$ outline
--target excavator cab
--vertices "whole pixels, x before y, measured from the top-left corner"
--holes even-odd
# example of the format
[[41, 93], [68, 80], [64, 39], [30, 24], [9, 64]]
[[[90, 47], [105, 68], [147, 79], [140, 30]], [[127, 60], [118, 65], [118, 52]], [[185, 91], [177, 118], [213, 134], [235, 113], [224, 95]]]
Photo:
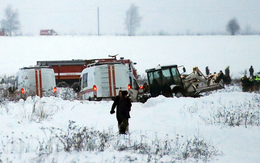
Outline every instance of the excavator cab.
[[159, 66], [159, 67], [147, 70], [146, 69], [148, 80], [148, 82], [150, 86], [150, 92], [152, 97], [155, 97], [161, 95], [161, 94], [167, 97], [172, 97], [172, 92], [173, 94], [171, 87], [172, 85], [176, 85], [183, 88], [183, 85], [180, 73], [179, 73], [177, 65], [172, 65], [170, 66]]

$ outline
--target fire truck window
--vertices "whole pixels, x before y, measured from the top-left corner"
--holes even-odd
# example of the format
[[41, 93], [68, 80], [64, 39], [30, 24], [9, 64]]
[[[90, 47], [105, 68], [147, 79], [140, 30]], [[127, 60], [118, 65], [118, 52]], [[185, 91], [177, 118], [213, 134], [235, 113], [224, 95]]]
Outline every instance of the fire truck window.
[[83, 74], [82, 83], [82, 87], [84, 88], [88, 86], [88, 82], [87, 77], [88, 79], [88, 73], [84, 73], [86, 74]]

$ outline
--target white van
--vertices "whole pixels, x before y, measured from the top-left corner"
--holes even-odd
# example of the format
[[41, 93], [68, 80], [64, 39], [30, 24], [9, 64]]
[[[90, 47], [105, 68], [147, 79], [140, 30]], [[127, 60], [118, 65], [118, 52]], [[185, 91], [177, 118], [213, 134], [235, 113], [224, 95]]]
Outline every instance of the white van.
[[119, 91], [122, 90], [128, 90], [129, 94], [130, 97], [132, 101], [137, 101], [138, 89], [139, 89], [138, 85], [134, 76], [129, 70], [128, 66], [126, 64], [118, 63], [109, 63], [103, 64], [97, 63], [92, 65], [91, 65], [84, 69], [81, 74], [80, 83], [80, 89], [79, 96], [80, 96], [82, 100], [89, 99], [87, 100], [92, 100], [111, 99], [118, 95]]
[[54, 70], [50, 68], [34, 67], [24, 67], [26, 68], [21, 68], [19, 72], [17, 73], [16, 88], [17, 88], [16, 93], [18, 96], [23, 98], [26, 97], [30, 96], [34, 96], [36, 95], [41, 97], [46, 96], [55, 96], [57, 91], [56, 86]]

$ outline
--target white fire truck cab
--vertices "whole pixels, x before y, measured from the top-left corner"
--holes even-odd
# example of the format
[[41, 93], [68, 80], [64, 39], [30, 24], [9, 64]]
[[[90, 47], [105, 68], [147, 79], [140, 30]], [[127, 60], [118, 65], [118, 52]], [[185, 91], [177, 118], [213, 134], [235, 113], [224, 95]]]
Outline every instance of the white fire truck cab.
[[129, 71], [129, 66], [128, 68], [127, 64], [121, 63], [113, 63], [109, 62], [111, 63], [97, 63], [90, 65], [82, 71], [80, 81], [80, 85], [79, 96], [80, 96], [82, 100], [93, 100], [112, 99], [116, 97], [119, 93], [120, 90], [128, 90], [130, 98], [133, 101], [137, 101], [137, 99], [139, 87], [133, 74]]
[[20, 98], [25, 98], [29, 96], [34, 96], [36, 95], [41, 97], [46, 96], [55, 96], [57, 91], [56, 86], [54, 70], [50, 68], [36, 67], [25, 67], [20, 69], [20, 70], [17, 74], [17, 79], [15, 84], [17, 89], [16, 92], [17, 96], [22, 97]]

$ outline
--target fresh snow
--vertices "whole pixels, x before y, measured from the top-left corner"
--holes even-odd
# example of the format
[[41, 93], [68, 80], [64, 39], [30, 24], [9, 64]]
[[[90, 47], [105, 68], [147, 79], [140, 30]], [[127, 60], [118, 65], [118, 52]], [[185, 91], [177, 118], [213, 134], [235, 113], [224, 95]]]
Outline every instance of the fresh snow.
[[[184, 142], [195, 137], [200, 138], [214, 147], [219, 151], [219, 155], [215, 156], [208, 161], [213, 162], [219, 162], [242, 163], [246, 162], [255, 163], [259, 162], [260, 144], [259, 133], [260, 135], [260, 128], [255, 124], [251, 124], [236, 126], [230, 126], [221, 122], [213, 122], [212, 117], [222, 109], [229, 111], [241, 109], [241, 113], [255, 110], [259, 117], [260, 103], [260, 95], [255, 93], [243, 93], [239, 87], [235, 86], [226, 86], [227, 88], [222, 90], [214, 91], [209, 94], [199, 98], [166, 98], [162, 96], [155, 98], [151, 98], [145, 103], [133, 103], [130, 121], [129, 134], [124, 137], [130, 137], [132, 141], [139, 141], [143, 135], [145, 142], [150, 143], [156, 140], [175, 140], [178, 136], [180, 141]], [[51, 135], [49, 131], [41, 128], [50, 128], [54, 127], [67, 131], [69, 121], [74, 121], [78, 127], [82, 127], [86, 126], [95, 130], [111, 132], [117, 135], [118, 131], [115, 114], [111, 115], [109, 112], [112, 105], [112, 101], [103, 101], [99, 102], [91, 101], [73, 101], [63, 100], [57, 97], [44, 97], [40, 99], [39, 97], [28, 97], [26, 101], [11, 102], [5, 101], [1, 103], [0, 117], [1, 129], [0, 136], [1, 142], [0, 157], [3, 162], [11, 161], [16, 162], [35, 162], [40, 156], [38, 147], [48, 141]], [[66, 152], [62, 150], [58, 152], [54, 151], [48, 155], [44, 156], [43, 162], [127, 162], [130, 156], [136, 162], [147, 162], [149, 155], [134, 153], [131, 151], [120, 151], [111, 149], [107, 149], [103, 152], [91, 152], [83, 151], [79, 152], [75, 151]], [[165, 155], [158, 161], [167, 162], [186, 162], [171, 155]], [[47, 115], [45, 119], [41, 119], [33, 113], [33, 108], [43, 111]], [[196, 159], [188, 159], [187, 162], [196, 162]], [[120, 136], [111, 140], [116, 143]], [[55, 146], [55, 142], [51, 145]], [[203, 163], [203, 160], [198, 161]]]
[[52, 37], [45, 36], [23, 37], [0, 37], [0, 44], [1, 54], [4, 59], [0, 60], [1, 70], [0, 75], [13, 74], [20, 68], [36, 64], [36, 61], [47, 60], [60, 60], [85, 59], [106, 58], [110, 55], [119, 54], [119, 57], [124, 57], [137, 63], [136, 67], [139, 74], [143, 76], [145, 73], [145, 69], [156, 67], [158, 64], [163, 65], [168, 65], [172, 64], [183, 65], [186, 67], [187, 73], [191, 73], [193, 67], [197, 66], [205, 74], [205, 67], [208, 65], [211, 73], [218, 72], [230, 66], [231, 78], [241, 78], [246, 70], [248, 70], [251, 65], [255, 68], [255, 72], [260, 72], [260, 67], [259, 63], [260, 57], [259, 53], [260, 49], [260, 35], [242, 36], [224, 36], [141, 36], [130, 37], [124, 36], [62, 36]]

